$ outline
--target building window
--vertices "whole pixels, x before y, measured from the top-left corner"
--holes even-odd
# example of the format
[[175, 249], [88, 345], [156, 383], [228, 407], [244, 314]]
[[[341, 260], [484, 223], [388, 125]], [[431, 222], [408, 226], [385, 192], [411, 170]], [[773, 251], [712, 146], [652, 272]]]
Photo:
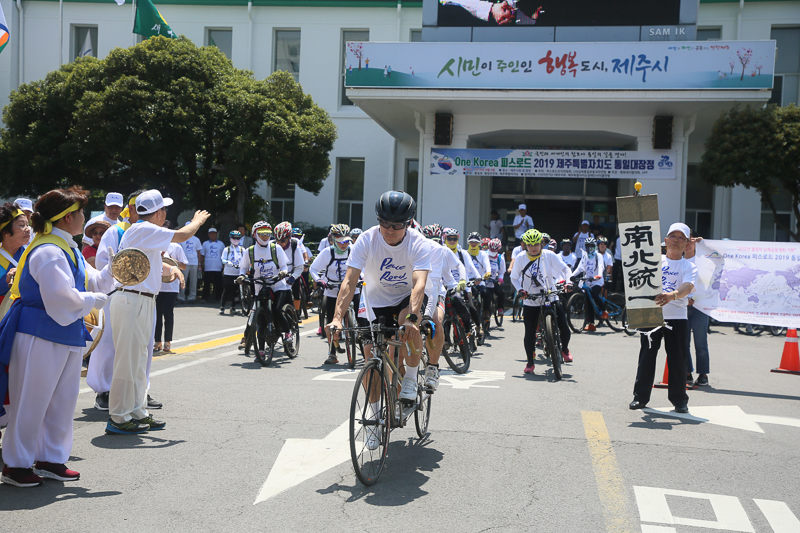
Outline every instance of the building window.
[[300, 30], [276, 30], [275, 34], [273, 71], [281, 70], [291, 73], [296, 82], [299, 81], [301, 34]]
[[422, 30], [411, 30], [410, 33], [410, 42], [422, 42]]
[[405, 178], [405, 186], [404, 190], [414, 198], [418, 202], [419, 200], [418, 191], [419, 167], [419, 160], [415, 159], [410, 159], [406, 161]]
[[[783, 106], [798, 102], [798, 93], [800, 77], [800, 27], [773, 27], [771, 31], [771, 39], [776, 40], [777, 48], [775, 66], [775, 74], [781, 74], [780, 100], [775, 102]], [[776, 96], [773, 91], [773, 98]]]
[[363, 202], [365, 162], [364, 158], [356, 159], [349, 159], [339, 158], [337, 162], [338, 171], [337, 188], [337, 208], [336, 219], [337, 223], [343, 223], [355, 227], [361, 227], [363, 219]]
[[[342, 43], [341, 66], [341, 106], [351, 106], [355, 104], [346, 96], [345, 81], [345, 72], [348, 67], [346, 57], [347, 47], [347, 43], [352, 42], [369, 42], [369, 30], [361, 30], [359, 31], [343, 31]], [[355, 68], [369, 68], [369, 58], [363, 58], [363, 60], [359, 61], [359, 65], [351, 65]]]
[[289, 184], [283, 184], [275, 185], [271, 191], [270, 212], [276, 223], [284, 221], [294, 221], [295, 191], [296, 186], [293, 182]]
[[713, 28], [697, 28], [696, 35], [696, 41], [716, 41], [721, 40], [722, 29], [719, 27], [715, 27]]
[[94, 26], [73, 26], [73, 58], [86, 57], [98, 57], [97, 52], [98, 27]]
[[781, 107], [782, 99], [783, 76], [775, 75], [773, 79], [773, 87], [770, 100], [769, 99], [768, 104], [774, 104]]
[[698, 171], [698, 165], [690, 163], [687, 167], [687, 185], [686, 196], [685, 223], [698, 235], [707, 238], [711, 236], [712, 226], [712, 214], [714, 191], [714, 185], [700, 177]]
[[232, 29], [213, 29], [207, 28], [206, 33], [207, 45], [217, 47], [228, 59], [232, 58]]

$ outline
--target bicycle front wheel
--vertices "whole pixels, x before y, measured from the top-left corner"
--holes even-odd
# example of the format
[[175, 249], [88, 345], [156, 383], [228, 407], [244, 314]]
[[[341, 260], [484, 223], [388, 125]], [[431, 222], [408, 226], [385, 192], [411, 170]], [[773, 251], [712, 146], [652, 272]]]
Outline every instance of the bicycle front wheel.
[[782, 336], [786, 334], [787, 328], [783, 327], [773, 326], [769, 326], [770, 333], [774, 336]]
[[449, 318], [445, 318], [444, 327], [451, 337], [451, 343], [449, 349], [443, 351], [443, 354], [452, 370], [459, 374], [464, 374], [468, 370], [470, 363], [471, 352], [468, 339], [460, 320]]
[[496, 308], [494, 311], [494, 320], [497, 327], [502, 327], [504, 316], [500, 311], [501, 310]]
[[575, 333], [580, 333], [586, 324], [587, 320], [586, 311], [585, 309], [586, 305], [585, 296], [581, 293], [575, 293], [568, 300], [566, 308], [566, 313], [570, 329]]
[[512, 310], [512, 322], [516, 322], [520, 320], [522, 315], [522, 301], [519, 295], [515, 294]]
[[271, 363], [274, 353], [273, 327], [272, 322], [266, 309], [262, 307], [258, 311], [255, 318], [254, 325], [256, 332], [256, 358], [262, 366], [267, 366]]
[[[356, 365], [356, 348], [355, 333], [351, 331], [345, 333], [343, 339], [345, 346], [349, 368], [354, 369]], [[355, 316], [355, 312], [350, 307], [344, 317], [343, 328], [350, 328], [355, 327], [356, 323]]]
[[548, 313], [545, 317], [544, 338], [545, 348], [550, 359], [552, 366], [555, 379], [560, 381], [562, 378], [561, 363], [561, 356], [560, 349], [556, 344], [555, 323], [554, 316]]
[[299, 345], [300, 339], [297, 313], [292, 304], [285, 304], [283, 308], [286, 318], [289, 323], [290, 331], [290, 335], [289, 339], [284, 338], [283, 343], [284, 351], [289, 358], [296, 358], [299, 352]]
[[351, 458], [356, 476], [361, 483], [368, 486], [376, 482], [385, 465], [389, 437], [388, 386], [380, 370], [377, 360], [373, 359], [366, 364], [359, 374], [352, 396], [349, 425]]
[[420, 439], [424, 438], [427, 434], [429, 422], [431, 401], [432, 395], [425, 387], [424, 365], [420, 365], [420, 370], [417, 375], [418, 383], [417, 391], [418, 397], [418, 406], [414, 413], [416, 431]]
[[625, 330], [625, 298], [622, 294], [616, 293], [611, 293], [606, 300], [612, 305], [607, 305], [607, 310], [609, 317], [606, 321], [607, 325], [615, 332], [619, 332]]

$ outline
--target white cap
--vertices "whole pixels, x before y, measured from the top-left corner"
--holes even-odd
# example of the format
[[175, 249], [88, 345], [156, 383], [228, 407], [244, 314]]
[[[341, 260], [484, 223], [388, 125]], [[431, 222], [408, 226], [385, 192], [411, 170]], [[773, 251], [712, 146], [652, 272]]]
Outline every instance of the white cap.
[[519, 210], [527, 210], [526, 204], [519, 204], [518, 209]]
[[173, 200], [170, 198], [163, 198], [161, 194], [158, 190], [148, 190], [138, 196], [135, 200], [136, 210], [139, 215], [147, 215], [155, 212], [162, 208], [173, 204]]
[[687, 225], [682, 223], [676, 222], [671, 225], [667, 234], [668, 235], [676, 231], [680, 231], [685, 236], [687, 240], [690, 238], [690, 229]]
[[587, 220], [583, 220], [581, 224], [582, 225], [590, 225], [589, 221]]
[[113, 205], [117, 206], [124, 207], [123, 194], [115, 192], [111, 192], [106, 195], [105, 205], [109, 206]]
[[208, 233], [214, 232], [218, 232], [218, 230], [216, 228], [212, 227], [210, 229], [209, 227]]
[[29, 211], [33, 212], [32, 200], [25, 198], [17, 198], [14, 203], [15, 203], [19, 206], [21, 210], [25, 211]]

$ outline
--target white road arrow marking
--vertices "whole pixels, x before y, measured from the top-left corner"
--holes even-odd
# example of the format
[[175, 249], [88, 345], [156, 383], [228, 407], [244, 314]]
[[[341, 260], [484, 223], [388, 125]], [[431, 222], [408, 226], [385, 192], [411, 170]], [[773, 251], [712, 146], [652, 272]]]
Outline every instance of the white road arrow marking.
[[[506, 373], [502, 371], [469, 371], [465, 374], [458, 374], [449, 369], [442, 369], [440, 373], [440, 385], [447, 385], [451, 386], [455, 389], [484, 388], [500, 388], [496, 385], [482, 385], [481, 383], [505, 380]], [[332, 369], [326, 371], [321, 375], [314, 377], [313, 380], [344, 382], [354, 382], [356, 381], [359, 370], [355, 369]]]
[[667, 408], [645, 408], [643, 411], [699, 422], [712, 424], [759, 433], [764, 433], [758, 423], [766, 423], [796, 427], [800, 427], [800, 419], [763, 415], [754, 415], [745, 413], [739, 406], [699, 406], [690, 408], [690, 413], [684, 414], [677, 413]]
[[255, 501], [255, 505], [322, 473], [350, 459], [349, 438], [349, 419], [322, 439], [287, 439]]

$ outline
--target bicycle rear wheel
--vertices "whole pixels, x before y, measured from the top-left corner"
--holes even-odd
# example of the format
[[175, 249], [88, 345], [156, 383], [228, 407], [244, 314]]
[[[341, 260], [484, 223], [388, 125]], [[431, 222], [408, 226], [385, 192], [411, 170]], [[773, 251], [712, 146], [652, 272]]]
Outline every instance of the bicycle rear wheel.
[[443, 326], [450, 336], [451, 340], [450, 346], [442, 352], [449, 365], [453, 371], [459, 374], [465, 373], [469, 369], [471, 352], [468, 343], [469, 342], [460, 320], [449, 317], [445, 317]]
[[283, 343], [284, 351], [289, 358], [296, 358], [299, 352], [299, 345], [300, 339], [297, 313], [292, 304], [285, 304], [283, 310], [289, 323], [290, 329], [290, 339], [283, 339]]
[[608, 295], [607, 301], [612, 305], [607, 305], [607, 310], [609, 317], [606, 321], [607, 324], [613, 331], [618, 332], [625, 329], [624, 317], [625, 309], [625, 298], [622, 294], [616, 293], [612, 293]]
[[554, 317], [550, 314], [545, 315], [544, 330], [544, 339], [545, 349], [551, 361], [554, 376], [556, 380], [562, 380], [561, 361], [560, 347], [556, 346], [555, 323]]
[[275, 344], [273, 326], [272, 322], [266, 309], [262, 307], [258, 311], [255, 318], [254, 324], [256, 331], [256, 358], [262, 366], [267, 366], [271, 363], [274, 353], [274, 348]]
[[512, 309], [512, 322], [516, 322], [521, 320], [522, 312], [522, 301], [518, 294], [515, 294]]
[[349, 434], [351, 457], [354, 471], [359, 481], [368, 486], [375, 483], [384, 467], [388, 448], [389, 431], [388, 422], [390, 418], [388, 411], [388, 386], [380, 370], [377, 360], [370, 360], [364, 367], [359, 374], [352, 396], [350, 411]]
[[769, 330], [772, 335], [775, 336], [782, 336], [786, 334], [787, 328], [783, 327], [773, 326], [769, 326]]
[[425, 365], [421, 365], [417, 375], [418, 383], [417, 391], [418, 397], [418, 406], [414, 413], [416, 431], [420, 439], [426, 437], [428, 429], [432, 394], [427, 391], [424, 385], [425, 378], [423, 369]]
[[495, 323], [498, 328], [502, 326], [504, 318], [504, 316], [500, 311], [500, 309], [496, 308], [495, 309], [493, 313]]
[[586, 324], [587, 318], [585, 309], [586, 305], [586, 301], [584, 295], [581, 293], [575, 293], [568, 300], [566, 308], [566, 313], [570, 329], [575, 333], [580, 333]]

